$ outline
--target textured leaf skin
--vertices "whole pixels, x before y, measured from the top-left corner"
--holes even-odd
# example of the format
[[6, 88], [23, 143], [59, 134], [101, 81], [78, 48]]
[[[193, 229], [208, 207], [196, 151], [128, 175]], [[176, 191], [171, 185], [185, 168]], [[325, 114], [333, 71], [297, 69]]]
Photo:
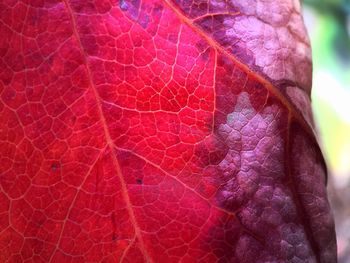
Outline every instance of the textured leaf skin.
[[288, 0], [268, 1], [188, 1], [124, 0], [118, 1], [46, 0], [25, 1], [3, 0], [0, 4], [0, 153], [0, 262], [336, 262], [336, 247], [333, 221], [325, 190], [326, 177], [325, 166], [313, 132], [310, 106], [311, 68], [310, 52], [297, 1]]

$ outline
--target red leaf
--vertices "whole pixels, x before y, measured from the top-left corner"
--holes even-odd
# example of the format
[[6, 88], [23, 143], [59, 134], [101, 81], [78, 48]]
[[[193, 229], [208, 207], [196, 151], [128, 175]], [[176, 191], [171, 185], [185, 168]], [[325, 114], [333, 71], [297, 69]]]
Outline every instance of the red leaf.
[[1, 78], [0, 129], [1, 168], [0, 173], [0, 262], [336, 262], [334, 226], [325, 190], [326, 175], [324, 162], [313, 133], [310, 103], [311, 71], [310, 50], [297, 1], [219, 1], [123, 0], [119, 1], [41, 0], [24, 1], [4, 0], [0, 2], [0, 74]]

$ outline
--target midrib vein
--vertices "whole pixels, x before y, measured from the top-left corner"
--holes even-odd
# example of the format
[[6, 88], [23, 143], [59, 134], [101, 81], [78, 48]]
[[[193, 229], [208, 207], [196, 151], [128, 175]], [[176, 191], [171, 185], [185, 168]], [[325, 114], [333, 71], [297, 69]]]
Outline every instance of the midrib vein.
[[193, 24], [195, 23], [185, 15], [183, 14], [181, 10], [177, 7], [169, 0], [162, 0], [168, 8], [174, 12], [180, 21], [181, 21], [187, 25], [196, 33], [205, 40], [208, 44], [218, 52], [224, 55], [232, 61], [235, 66], [236, 66], [244, 72], [251, 78], [254, 79], [264, 85], [265, 88], [280, 100], [280, 101], [288, 110], [299, 123], [305, 130], [309, 134], [314, 135], [313, 130], [301, 115], [295, 108], [287, 98], [267, 79], [257, 72], [250, 69], [247, 65], [243, 63], [239, 60], [223, 46], [201, 29], [197, 26]]
[[92, 79], [91, 71], [88, 65], [87, 59], [87, 55], [85, 52], [80, 39], [77, 29], [75, 17], [73, 11], [68, 2], [68, 0], [63, 0], [69, 14], [73, 30], [73, 34], [76, 39], [78, 43], [79, 49], [84, 61], [84, 66], [87, 72], [89, 85], [92, 89], [97, 106], [99, 114], [100, 120], [101, 120], [105, 136], [106, 142], [110, 150], [115, 170], [121, 184], [122, 195], [125, 202], [127, 210], [134, 228], [136, 238], [139, 242], [141, 250], [147, 262], [153, 262], [146, 249], [142, 238], [141, 231], [136, 219], [134, 212], [132, 208], [132, 204], [127, 190], [126, 183], [122, 175], [119, 163], [116, 157], [114, 152], [116, 147], [112, 139], [109, 131], [107, 125], [105, 117], [102, 110], [101, 99], [96, 88]]

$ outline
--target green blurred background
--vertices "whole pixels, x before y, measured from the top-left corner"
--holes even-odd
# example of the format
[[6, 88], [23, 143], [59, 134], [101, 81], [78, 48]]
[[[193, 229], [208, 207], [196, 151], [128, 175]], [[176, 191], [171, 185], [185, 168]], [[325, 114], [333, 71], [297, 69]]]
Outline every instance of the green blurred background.
[[325, 155], [329, 170], [329, 181], [328, 188], [330, 200], [335, 217], [337, 235], [339, 263], [350, 263], [350, 142], [350, 30], [350, 0], [304, 0], [304, 18], [310, 37], [313, 53], [313, 64], [314, 62], [312, 100], [315, 119], [320, 137], [321, 146]]

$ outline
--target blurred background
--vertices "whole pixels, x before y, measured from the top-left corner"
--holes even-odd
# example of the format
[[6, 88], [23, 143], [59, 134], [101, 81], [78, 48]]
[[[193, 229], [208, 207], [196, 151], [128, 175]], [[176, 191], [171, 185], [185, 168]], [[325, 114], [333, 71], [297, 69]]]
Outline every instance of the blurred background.
[[314, 66], [312, 100], [314, 113], [321, 144], [328, 165], [329, 173], [328, 191], [335, 218], [337, 235], [339, 263], [350, 263], [350, 36], [350, 0], [304, 0], [304, 18], [309, 34], [313, 51], [313, 60]]

